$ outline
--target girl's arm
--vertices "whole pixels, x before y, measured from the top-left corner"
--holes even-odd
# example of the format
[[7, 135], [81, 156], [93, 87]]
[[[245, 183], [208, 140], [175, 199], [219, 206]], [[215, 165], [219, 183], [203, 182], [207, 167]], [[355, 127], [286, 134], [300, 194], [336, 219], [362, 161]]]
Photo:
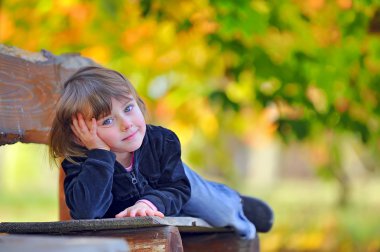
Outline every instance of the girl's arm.
[[66, 175], [64, 183], [64, 187], [67, 205], [70, 209], [71, 216], [75, 219], [90, 219], [103, 217], [111, 204], [113, 199], [111, 191], [112, 188], [114, 165], [116, 158], [115, 154], [109, 151], [111, 149], [97, 136], [97, 127], [95, 117], [86, 122], [82, 114], [78, 113], [72, 117], [72, 121], [71, 128], [79, 144], [85, 147], [89, 150], [87, 153], [87, 158], [83, 158], [76, 164], [66, 161], [62, 162], [62, 166], [65, 171]]
[[116, 158], [115, 154], [109, 151], [97, 149], [87, 151], [88, 158], [84, 160], [81, 160], [79, 164], [75, 164], [66, 160], [61, 164], [66, 174], [64, 182], [64, 187], [66, 202], [70, 210], [71, 217], [75, 219], [87, 219], [102, 218], [110, 206], [113, 199], [111, 191], [112, 187], [113, 179], [114, 165]]
[[142, 195], [141, 199], [145, 199], [150, 201], [157, 207], [158, 211], [162, 212], [165, 216], [169, 216], [178, 214], [182, 208], [183, 204], [187, 202], [190, 197], [191, 191], [189, 181], [186, 176], [181, 158], [181, 151], [179, 139], [177, 137], [172, 131], [165, 129], [164, 137], [158, 141], [154, 141], [157, 143], [152, 144], [150, 151], [158, 151], [157, 159], [158, 158], [160, 174], [157, 176], [147, 176], [150, 184], [146, 186], [144, 195]]

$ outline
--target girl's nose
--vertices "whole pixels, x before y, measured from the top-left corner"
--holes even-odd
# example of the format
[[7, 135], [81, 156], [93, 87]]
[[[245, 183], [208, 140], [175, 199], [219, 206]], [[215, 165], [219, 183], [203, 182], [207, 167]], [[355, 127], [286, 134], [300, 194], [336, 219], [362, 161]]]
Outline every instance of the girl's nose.
[[123, 117], [121, 120], [120, 126], [122, 131], [126, 131], [127, 130], [132, 126], [132, 122], [131, 122], [130, 118], [126, 117]]

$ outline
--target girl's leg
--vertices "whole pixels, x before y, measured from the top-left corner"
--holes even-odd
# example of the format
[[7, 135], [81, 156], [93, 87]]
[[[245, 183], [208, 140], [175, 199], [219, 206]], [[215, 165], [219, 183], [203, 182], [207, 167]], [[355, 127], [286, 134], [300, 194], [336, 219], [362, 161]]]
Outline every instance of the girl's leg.
[[191, 216], [201, 218], [208, 222], [211, 226], [220, 227], [229, 226], [234, 228], [244, 239], [254, 239], [256, 231], [255, 226], [244, 216], [240, 195], [235, 191], [225, 185], [214, 182], [208, 181], [202, 178], [188, 167], [184, 164], [185, 172], [190, 182], [191, 188], [191, 196], [189, 201], [183, 206], [182, 211], [183, 215]]

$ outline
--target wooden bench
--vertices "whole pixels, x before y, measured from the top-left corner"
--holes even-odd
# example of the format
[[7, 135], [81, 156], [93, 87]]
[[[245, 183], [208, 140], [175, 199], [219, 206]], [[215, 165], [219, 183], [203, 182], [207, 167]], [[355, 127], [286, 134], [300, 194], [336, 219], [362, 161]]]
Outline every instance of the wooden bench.
[[[242, 240], [230, 228], [218, 228], [212, 227], [200, 219], [188, 217], [144, 217], [113, 219], [85, 220], [70, 220], [67, 208], [65, 204], [62, 186], [63, 175], [61, 168], [59, 186], [60, 208], [60, 221], [52, 222], [0, 222], [0, 241], [0, 250], [3, 251], [1, 246], [16, 244], [19, 239], [23, 240], [26, 248], [33, 251], [33, 249], [27, 246], [43, 242], [49, 243], [50, 239], [58, 236], [69, 239], [59, 241], [74, 247], [76, 243], [70, 237], [84, 238], [88, 236], [106, 238], [113, 237], [128, 241], [128, 251], [259, 251], [259, 240]], [[50, 125], [54, 115], [54, 105], [57, 100], [61, 84], [73, 73], [81, 67], [95, 64], [92, 60], [77, 55], [71, 54], [56, 56], [44, 50], [38, 53], [27, 52], [17, 48], [0, 45], [0, 145], [11, 144], [18, 142], [46, 144]], [[85, 240], [81, 239], [89, 244], [89, 248], [94, 247], [92, 243], [93, 239]], [[114, 251], [119, 251], [120, 243], [117, 243]], [[18, 236], [14, 234], [26, 234], [29, 236]], [[39, 251], [37, 246], [34, 251]]]

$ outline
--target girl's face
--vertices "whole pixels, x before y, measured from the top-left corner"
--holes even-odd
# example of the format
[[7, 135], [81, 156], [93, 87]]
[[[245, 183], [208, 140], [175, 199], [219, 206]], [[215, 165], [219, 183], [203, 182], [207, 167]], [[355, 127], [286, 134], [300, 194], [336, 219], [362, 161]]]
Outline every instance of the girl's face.
[[112, 98], [112, 109], [111, 114], [97, 120], [97, 135], [109, 146], [111, 151], [118, 155], [127, 152], [131, 153], [138, 149], [141, 145], [146, 131], [146, 125], [144, 116], [136, 102], [136, 100], [131, 97], [128, 99], [124, 99], [120, 101]]

